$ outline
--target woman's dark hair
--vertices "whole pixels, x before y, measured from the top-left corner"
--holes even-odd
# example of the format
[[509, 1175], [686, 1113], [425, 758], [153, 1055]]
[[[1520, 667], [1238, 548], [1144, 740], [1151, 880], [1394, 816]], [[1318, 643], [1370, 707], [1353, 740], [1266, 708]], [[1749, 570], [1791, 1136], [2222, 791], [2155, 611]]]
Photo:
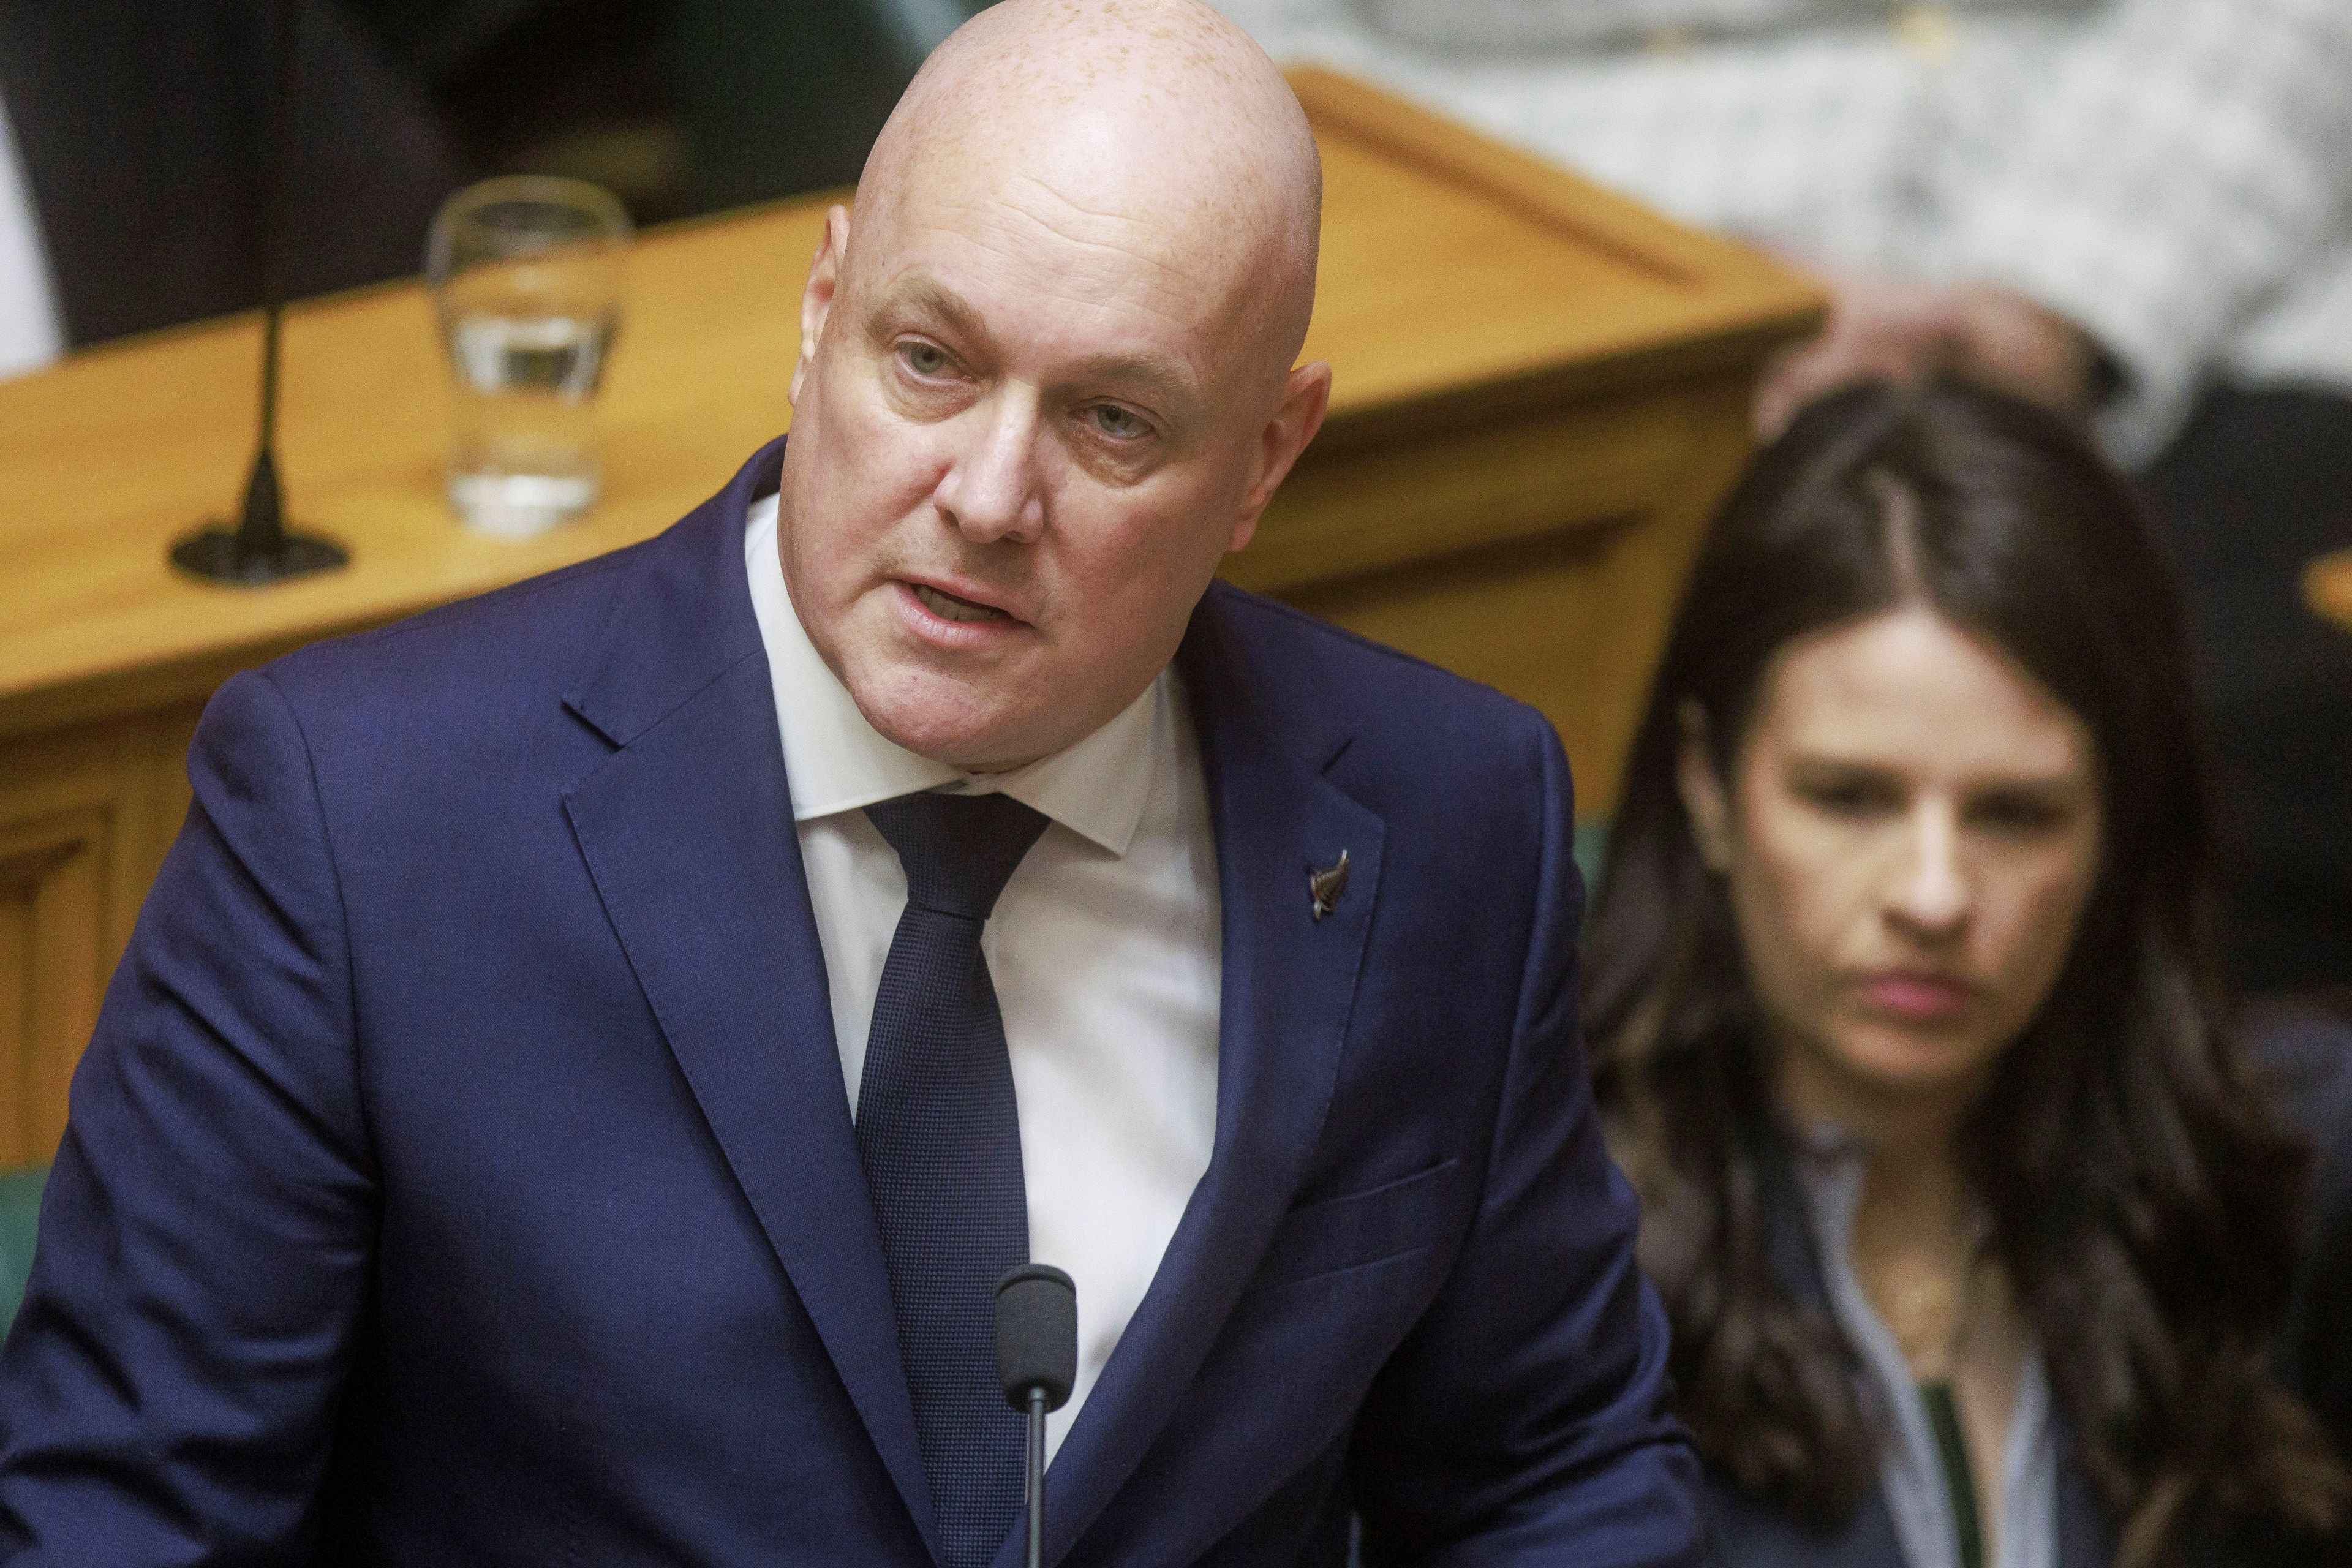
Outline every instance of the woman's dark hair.
[[1636, 739], [1588, 933], [1585, 994], [1597, 1090], [1619, 1155], [1644, 1196], [1643, 1260], [1670, 1310], [1680, 1410], [1705, 1456], [1745, 1490], [1821, 1529], [1848, 1521], [1875, 1479], [1878, 1426], [1851, 1348], [1832, 1319], [1790, 1290], [1769, 1215], [1790, 1212], [1789, 1130], [1773, 1106], [1768, 1039], [1748, 988], [1727, 889], [1702, 865], [1675, 776], [1689, 707], [1700, 712], [1717, 773], [1728, 781], [1774, 658], [1795, 640], [1922, 598], [1946, 619], [2004, 650], [2083, 722], [2095, 742], [2105, 816], [2103, 865], [2063, 971], [2040, 1015], [2006, 1053], [1962, 1133], [1963, 1161], [1992, 1219], [1993, 1245], [2041, 1346], [2075, 1455], [2120, 1531], [2126, 1563], [2159, 1563], [2204, 1533], [2236, 1525], [2324, 1531], [2343, 1518], [2348, 1480], [2316, 1420], [2272, 1375], [2268, 1360], [2298, 1260], [2308, 1150], [2273, 1124], [2254, 1074], [2227, 1032], [2217, 961], [2213, 836], [2175, 595], [2126, 486], [2066, 425], [2026, 404], [1937, 383], [1916, 389], [1862, 387], [1824, 399], [1755, 460], [1701, 547]]

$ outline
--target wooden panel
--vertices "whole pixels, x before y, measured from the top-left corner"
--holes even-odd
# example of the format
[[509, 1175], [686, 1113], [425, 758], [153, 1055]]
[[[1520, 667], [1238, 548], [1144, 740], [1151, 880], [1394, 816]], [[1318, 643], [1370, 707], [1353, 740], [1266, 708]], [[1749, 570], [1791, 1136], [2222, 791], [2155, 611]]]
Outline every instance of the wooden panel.
[[[1670, 390], [1556, 404], [1509, 422], [1401, 430], [1391, 442], [1366, 451], [1313, 449], [1276, 498], [1252, 546], [1229, 561], [1225, 575], [1255, 591], [1285, 595], [1299, 584], [1450, 555], [1459, 551], [1539, 535], [1581, 521], [1594, 523], [1647, 510], [1685, 478], [1693, 452], [1725, 419], [1726, 403]], [[1745, 432], [1744, 404], [1729, 410], [1732, 426]], [[1731, 402], [1744, 398], [1744, 388], [1733, 387]]]
[[9, 1113], [0, 1121], [0, 1165], [45, 1158], [64, 1126], [67, 1081], [81, 1045], [94, 1026], [107, 971], [102, 952], [105, 871], [111, 846], [108, 816], [100, 809], [0, 828], [0, 962], [9, 972], [0, 979], [0, 1101]]
[[106, 980], [121, 955], [148, 887], [185, 814], [188, 793], [183, 760], [196, 714], [184, 705], [68, 732], [18, 740], [0, 750], [0, 1166], [47, 1158], [63, 1127], [70, 1074], [95, 1023]]
[[[1291, 513], [1267, 521], [1314, 541], [1309, 547], [1247, 552], [1234, 563], [1264, 575], [1245, 579], [1316, 615], [1513, 694], [1540, 709], [1560, 731], [1576, 772], [1580, 818], [1595, 821], [1612, 813], [1623, 760], [1687, 565], [1712, 510], [1748, 453], [1746, 384], [1717, 380], [1565, 409], [1517, 426], [1479, 430], [1397, 454], [1399, 468], [1418, 482], [1384, 485], [1381, 466], [1301, 474]], [[1349, 521], [1369, 521], [1351, 537]]]

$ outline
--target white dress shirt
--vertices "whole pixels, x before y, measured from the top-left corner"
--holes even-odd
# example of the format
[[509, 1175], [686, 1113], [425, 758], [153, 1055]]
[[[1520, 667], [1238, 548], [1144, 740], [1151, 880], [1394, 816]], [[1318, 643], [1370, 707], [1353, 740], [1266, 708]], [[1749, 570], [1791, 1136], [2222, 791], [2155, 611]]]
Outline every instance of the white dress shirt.
[[45, 366], [62, 351], [62, 336], [47, 263], [45, 247], [17, 151], [5, 100], [0, 98], [0, 379]]
[[752, 600], [771, 668], [797, 833], [826, 968], [837, 1047], [853, 1116], [878, 984], [907, 894], [903, 868], [861, 807], [926, 788], [1005, 792], [1052, 820], [1013, 875], [983, 931], [982, 947], [1001, 1005], [1019, 1112], [1032, 1259], [1066, 1270], [1076, 1284], [1080, 1358], [1072, 1398], [1049, 1422], [1048, 1453], [1056, 1450], [1140, 1302], [1213, 1150], [1222, 966], [1220, 904], [1213, 831], [1198, 748], [1179, 682], [1170, 669], [1111, 721], [1062, 752], [1005, 773], [975, 776], [905, 751], [876, 731], [809, 641], [788, 599], [777, 550], [777, 501], [770, 497], [750, 509], [745, 548]]

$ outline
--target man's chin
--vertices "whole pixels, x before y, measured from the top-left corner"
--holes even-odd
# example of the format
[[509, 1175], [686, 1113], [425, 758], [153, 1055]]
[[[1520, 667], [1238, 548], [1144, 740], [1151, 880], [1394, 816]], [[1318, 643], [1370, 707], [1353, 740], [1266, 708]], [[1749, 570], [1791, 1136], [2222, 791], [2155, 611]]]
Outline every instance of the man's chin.
[[850, 691], [869, 723], [886, 739], [917, 755], [969, 772], [991, 772], [1019, 765], [1045, 752], [1025, 746], [1027, 729], [1017, 715], [1003, 714], [964, 684], [922, 671], [901, 668], [873, 681], [850, 681]]

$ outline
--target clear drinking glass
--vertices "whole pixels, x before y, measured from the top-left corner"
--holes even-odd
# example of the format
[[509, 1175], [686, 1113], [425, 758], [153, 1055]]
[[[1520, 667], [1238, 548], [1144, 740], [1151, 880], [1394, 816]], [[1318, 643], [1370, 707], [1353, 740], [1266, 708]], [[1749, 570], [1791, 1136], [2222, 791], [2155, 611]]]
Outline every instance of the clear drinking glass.
[[450, 197], [434, 219], [426, 269], [455, 378], [455, 425], [447, 480], [449, 502], [466, 523], [510, 538], [535, 534], [578, 515], [597, 500], [601, 479], [592, 428], [593, 405], [618, 324], [630, 221], [617, 197], [587, 182], [547, 176], [513, 176], [483, 181]]

